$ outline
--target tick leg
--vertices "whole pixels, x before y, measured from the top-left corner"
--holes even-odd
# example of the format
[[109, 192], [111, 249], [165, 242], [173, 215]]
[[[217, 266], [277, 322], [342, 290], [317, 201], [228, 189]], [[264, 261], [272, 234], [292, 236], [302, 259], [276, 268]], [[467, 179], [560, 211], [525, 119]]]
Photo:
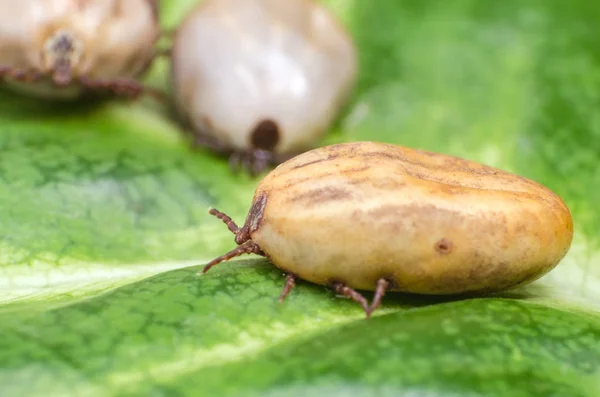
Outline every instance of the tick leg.
[[359, 293], [353, 289], [341, 283], [336, 283], [333, 287], [336, 293], [350, 298], [361, 305], [365, 312], [368, 318], [370, 314], [368, 303], [366, 299]]
[[253, 177], [254, 177], [261, 173], [271, 166], [279, 163], [275, 161], [275, 154], [266, 150], [258, 149], [251, 149], [243, 151], [233, 151], [229, 156], [229, 161], [230, 167], [233, 172], [238, 172], [242, 169], [247, 172]]
[[258, 173], [260, 164], [251, 154], [247, 156], [242, 156], [242, 168], [247, 172], [251, 175], [249, 176], [255, 177]]
[[251, 241], [250, 241], [238, 246], [238, 247], [224, 255], [216, 258], [207, 264], [203, 269], [202, 273], [206, 273], [209, 269], [218, 264], [224, 261], [227, 261], [235, 257], [245, 254], [255, 254], [259, 255], [264, 256], [264, 254], [258, 245]]
[[[191, 127], [189, 122], [185, 121], [187, 122], [182, 122], [182, 126], [184, 131], [191, 139], [191, 143], [194, 148], [200, 147], [207, 148], [219, 154], [224, 155], [231, 155], [232, 151], [231, 149], [217, 139], [211, 136], [204, 132], [199, 132], [195, 130]], [[233, 168], [232, 164], [229, 165]]]
[[286, 281], [283, 289], [281, 294], [279, 298], [279, 302], [282, 303], [294, 287], [295, 285], [295, 275], [290, 273], [286, 275]]
[[[194, 128], [189, 120], [182, 121], [182, 126], [186, 134], [191, 137], [191, 142], [193, 147], [202, 147], [207, 148], [219, 154], [228, 158], [229, 165], [231, 170], [236, 173], [243, 170], [254, 176], [259, 174], [271, 166], [275, 166], [284, 162], [300, 154], [302, 152], [277, 153], [266, 150], [253, 148], [246, 150], [237, 150], [231, 147], [212, 136], [204, 129]], [[207, 126], [206, 129], [211, 128]]]
[[369, 310], [369, 316], [381, 303], [382, 299], [385, 294], [385, 292], [389, 286], [390, 284], [386, 279], [382, 278], [378, 280], [375, 294], [371, 304], [368, 310]]
[[227, 215], [213, 208], [209, 210], [209, 213], [214, 216], [221, 220], [226, 224], [228, 228], [233, 234], [237, 235], [240, 229], [234, 221]]
[[268, 168], [270, 165], [274, 164], [274, 154], [271, 152], [263, 150], [256, 150], [253, 154], [253, 159], [251, 167], [251, 175], [256, 176]]
[[34, 70], [28, 70], [18, 69], [6, 66], [0, 66], [0, 78], [4, 77], [8, 77], [18, 81], [25, 82], [30, 82], [38, 80], [42, 77], [41, 73]]
[[219, 154], [227, 157], [230, 169], [233, 173], [238, 173], [242, 171], [248, 172], [253, 177], [261, 173], [271, 165], [280, 164], [275, 159], [275, 154], [267, 151], [250, 149], [248, 150], [236, 150], [224, 144], [206, 133], [195, 131], [192, 127], [186, 126], [186, 132], [192, 136], [192, 145], [196, 147], [202, 147], [207, 148]]
[[242, 159], [239, 153], [233, 153], [229, 156], [228, 160], [229, 166], [231, 170], [235, 173], [239, 172], [242, 166]]
[[166, 101], [166, 94], [159, 90], [145, 86], [134, 80], [128, 79], [116, 79], [112, 80], [92, 79], [84, 76], [79, 79], [82, 85], [87, 88], [93, 90], [103, 90], [110, 91], [117, 95], [121, 96], [130, 97], [134, 99], [143, 94], [149, 95], [160, 101]]

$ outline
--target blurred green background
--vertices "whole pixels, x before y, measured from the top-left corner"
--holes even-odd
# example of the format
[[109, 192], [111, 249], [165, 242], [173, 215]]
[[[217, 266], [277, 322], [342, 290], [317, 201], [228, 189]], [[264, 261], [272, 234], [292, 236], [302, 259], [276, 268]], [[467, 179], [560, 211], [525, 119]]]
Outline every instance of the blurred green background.
[[[232, 235], [206, 209], [215, 205], [242, 223], [258, 180], [231, 173], [225, 159], [188, 148], [167, 108], [151, 100], [66, 104], [52, 104], [22, 97], [0, 87], [0, 396], [293, 396], [316, 395], [357, 396], [600, 396], [600, 214], [596, 208], [600, 200], [600, 5], [586, 0], [453, 0], [329, 0], [324, 2], [349, 30], [360, 52], [360, 77], [352, 99], [322, 143], [358, 140], [384, 141], [463, 157], [511, 171], [543, 183], [562, 196], [572, 211], [576, 230], [572, 250], [555, 270], [532, 285], [500, 295], [467, 300], [456, 300], [388, 294], [382, 307], [369, 322], [356, 304], [336, 297], [326, 288], [301, 282], [282, 306], [276, 302], [284, 280], [281, 272], [261, 259], [245, 259], [222, 264], [201, 278], [195, 275], [205, 262], [233, 247]], [[171, 0], [161, 2], [163, 26], [175, 27], [195, 1]], [[161, 59], [146, 78], [150, 85], [167, 88], [168, 63]]]

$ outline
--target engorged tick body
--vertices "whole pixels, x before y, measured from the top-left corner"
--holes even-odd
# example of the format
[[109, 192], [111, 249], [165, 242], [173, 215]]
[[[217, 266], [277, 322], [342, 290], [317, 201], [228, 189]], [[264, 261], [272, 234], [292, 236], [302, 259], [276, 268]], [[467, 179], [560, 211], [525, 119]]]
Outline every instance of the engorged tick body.
[[314, 147], [315, 143], [328, 129], [349, 97], [357, 76], [357, 53], [351, 37], [328, 9], [315, 0], [205, 0], [191, 11], [176, 31], [172, 52], [172, 83], [174, 99], [181, 118], [186, 125], [194, 144], [209, 148], [228, 157], [234, 169], [240, 166], [255, 174], [294, 155]]
[[[561, 198], [545, 187], [531, 180], [481, 164], [449, 156], [380, 143], [358, 142], [321, 147], [302, 154], [280, 165], [265, 177], [257, 187], [252, 205], [244, 226], [240, 229], [225, 215], [215, 210], [210, 213], [224, 220], [235, 235], [238, 248], [206, 265], [204, 271], [218, 263], [244, 253], [263, 255], [288, 274], [281, 300], [293, 287], [295, 278], [329, 286], [360, 303], [369, 317], [387, 290], [423, 294], [454, 294], [498, 291], [513, 288], [533, 281], [554, 268], [567, 252], [572, 241], [573, 229], [571, 214]], [[370, 306], [356, 289], [377, 291]]]
[[150, 65], [156, 54], [155, 44], [160, 35], [156, 0], [1, 0], [0, 5], [0, 79], [14, 88], [33, 96], [57, 99], [75, 99], [85, 92], [102, 90], [120, 95], [136, 96], [143, 92], [159, 95], [156, 91], [144, 87], [136, 80]]

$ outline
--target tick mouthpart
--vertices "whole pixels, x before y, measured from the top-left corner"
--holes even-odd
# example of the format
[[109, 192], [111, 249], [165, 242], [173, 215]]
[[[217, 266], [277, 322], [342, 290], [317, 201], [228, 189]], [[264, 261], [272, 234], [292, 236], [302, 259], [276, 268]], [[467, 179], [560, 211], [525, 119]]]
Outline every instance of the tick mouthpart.
[[67, 30], [62, 29], [57, 31], [45, 41], [43, 55], [46, 61], [46, 67], [52, 70], [53, 74], [52, 79], [57, 86], [65, 86], [72, 82], [73, 74], [73, 69], [80, 61], [82, 54], [82, 46], [80, 42], [74, 38], [74, 34]]
[[205, 273], [214, 266], [222, 262], [227, 261], [235, 257], [246, 254], [254, 254], [262, 256], [266, 256], [259, 246], [250, 239], [250, 237], [247, 226], [239, 228], [232, 218], [214, 208], [210, 208], [209, 213], [222, 221], [235, 236], [235, 242], [239, 246], [224, 255], [218, 257], [206, 264], [201, 274]]
[[251, 132], [250, 136], [252, 147], [268, 151], [273, 151], [280, 139], [280, 130], [278, 124], [274, 121], [270, 119], [264, 119], [259, 122]]
[[54, 83], [58, 86], [65, 86], [71, 83], [72, 79], [72, 75], [71, 66], [70, 62], [67, 60], [61, 59], [56, 61], [54, 69], [53, 79]]

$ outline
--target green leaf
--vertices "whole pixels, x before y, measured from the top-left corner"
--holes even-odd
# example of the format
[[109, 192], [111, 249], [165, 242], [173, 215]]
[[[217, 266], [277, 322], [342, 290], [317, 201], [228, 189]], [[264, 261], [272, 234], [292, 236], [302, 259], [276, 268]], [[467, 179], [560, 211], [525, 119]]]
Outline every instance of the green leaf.
[[[258, 180], [230, 173], [226, 159], [187, 146], [169, 108], [150, 100], [53, 103], [23, 97], [0, 87], [0, 396], [216, 395], [221, 396], [371, 395], [460, 396], [600, 395], [600, 214], [596, 208], [600, 198], [600, 115], [599, 5], [589, 1], [533, 0], [488, 1], [330, 0], [324, 2], [350, 30], [360, 52], [360, 78], [352, 99], [322, 143], [371, 139], [451, 154], [496, 166], [539, 181], [561, 195], [572, 210], [576, 231], [572, 250], [553, 272], [527, 287], [482, 298], [439, 298], [387, 293], [383, 306], [369, 321], [355, 303], [338, 297], [325, 287], [300, 282], [283, 305], [276, 302], [283, 284], [282, 272], [261, 258], [222, 263], [203, 276], [196, 275], [204, 263], [234, 246], [230, 232], [206, 211], [214, 205], [242, 223]], [[196, 1], [178, 0], [161, 3], [164, 27], [175, 27]], [[148, 84], [168, 88], [168, 63], [161, 59], [146, 78]]]

